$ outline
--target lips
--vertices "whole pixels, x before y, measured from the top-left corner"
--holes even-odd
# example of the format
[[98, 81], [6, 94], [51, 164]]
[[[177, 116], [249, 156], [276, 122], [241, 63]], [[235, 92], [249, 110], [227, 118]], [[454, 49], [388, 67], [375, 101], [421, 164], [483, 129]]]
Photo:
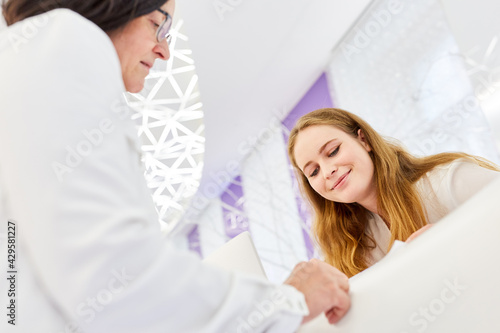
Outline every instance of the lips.
[[332, 190], [336, 190], [334, 189], [350, 174], [351, 170], [349, 170], [349, 171], [345, 173], [337, 179], [337, 180], [332, 188]]
[[149, 69], [151, 69], [152, 65], [152, 64], [147, 62], [141, 61], [141, 65], [142, 64], [148, 68]]

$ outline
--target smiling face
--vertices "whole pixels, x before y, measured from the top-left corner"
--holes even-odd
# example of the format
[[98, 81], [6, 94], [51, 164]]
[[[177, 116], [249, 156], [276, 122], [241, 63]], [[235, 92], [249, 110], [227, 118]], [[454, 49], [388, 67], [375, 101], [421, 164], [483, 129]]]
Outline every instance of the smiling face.
[[301, 130], [297, 135], [293, 152], [298, 166], [308, 180], [311, 187], [324, 198], [331, 201], [345, 203], [357, 202], [369, 210], [376, 210], [376, 194], [374, 178], [374, 165], [369, 153], [371, 149], [364, 139], [363, 133], [359, 129], [357, 138], [348, 134], [336, 127], [327, 125], [314, 125]]
[[[165, 20], [165, 15], [160, 12], [155, 10], [149, 14], [136, 18], [127, 24], [123, 29], [109, 34], [117, 52], [121, 65], [123, 82], [127, 91], [135, 93], [141, 91], [144, 86], [145, 79], [154, 63], [157, 58], [167, 60], [170, 56], [167, 42], [165, 40], [158, 43], [156, 37], [157, 27]], [[161, 7], [161, 9], [173, 16], [175, 8], [175, 0], [170, 0]]]

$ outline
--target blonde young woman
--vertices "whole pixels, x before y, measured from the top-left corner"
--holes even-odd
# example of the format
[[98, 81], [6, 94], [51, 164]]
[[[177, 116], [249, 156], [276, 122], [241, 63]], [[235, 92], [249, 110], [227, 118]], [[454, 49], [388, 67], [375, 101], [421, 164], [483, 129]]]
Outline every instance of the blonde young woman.
[[357, 274], [383, 258], [395, 240], [406, 241], [412, 234], [420, 232], [440, 219], [468, 199], [493, 179], [500, 176], [498, 167], [484, 159], [463, 153], [445, 153], [424, 157], [413, 156], [396, 143], [383, 138], [367, 123], [355, 115], [342, 109], [319, 109], [301, 117], [289, 135], [288, 153], [298, 177], [302, 192], [311, 204], [315, 214], [313, 231], [327, 262], [349, 276]]

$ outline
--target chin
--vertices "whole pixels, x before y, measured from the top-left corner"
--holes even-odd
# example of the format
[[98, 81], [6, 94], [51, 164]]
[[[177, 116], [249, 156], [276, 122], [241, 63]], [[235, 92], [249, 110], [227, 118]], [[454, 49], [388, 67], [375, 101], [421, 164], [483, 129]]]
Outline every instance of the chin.
[[143, 84], [141, 85], [137, 85], [137, 84], [131, 87], [127, 87], [126, 85], [126, 88], [127, 92], [132, 93], [138, 93], [143, 90], [144, 86]]
[[143, 90], [145, 82], [145, 78], [144, 78], [140, 80], [124, 80], [125, 88], [127, 92], [132, 93], [138, 93]]

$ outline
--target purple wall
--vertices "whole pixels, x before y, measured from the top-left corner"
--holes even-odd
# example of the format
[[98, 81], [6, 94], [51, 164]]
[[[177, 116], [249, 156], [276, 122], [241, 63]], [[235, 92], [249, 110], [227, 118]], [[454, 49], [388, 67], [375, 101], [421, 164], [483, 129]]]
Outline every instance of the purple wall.
[[[323, 73], [299, 102], [282, 122], [284, 126], [283, 135], [285, 141], [287, 144], [289, 133], [297, 121], [300, 117], [312, 111], [320, 108], [333, 107], [326, 76], [327, 74]], [[303, 201], [298, 189], [298, 183], [293, 171], [291, 164], [290, 169], [295, 196], [299, 214], [304, 224], [304, 225], [302, 230], [309, 260], [314, 256], [314, 247], [309, 234], [312, 224], [312, 216], [308, 209], [308, 205]]]
[[[241, 179], [238, 175], [220, 196], [222, 204], [223, 216], [225, 231], [228, 238], [232, 238], [244, 231], [249, 231], [249, 223], [244, 210], [244, 196]], [[299, 102], [282, 122], [283, 126], [283, 136], [286, 143], [288, 140], [288, 133], [302, 115], [319, 108], [332, 107], [333, 105], [327, 83], [326, 75], [323, 73]], [[313, 257], [314, 249], [309, 235], [309, 231], [311, 226], [311, 215], [308, 211], [307, 205], [302, 200], [298, 191], [297, 182], [290, 166], [293, 185], [295, 191], [296, 201], [300, 216], [304, 222], [303, 230], [303, 235], [309, 259]], [[195, 226], [188, 236], [189, 249], [196, 252], [202, 257], [198, 228]]]

